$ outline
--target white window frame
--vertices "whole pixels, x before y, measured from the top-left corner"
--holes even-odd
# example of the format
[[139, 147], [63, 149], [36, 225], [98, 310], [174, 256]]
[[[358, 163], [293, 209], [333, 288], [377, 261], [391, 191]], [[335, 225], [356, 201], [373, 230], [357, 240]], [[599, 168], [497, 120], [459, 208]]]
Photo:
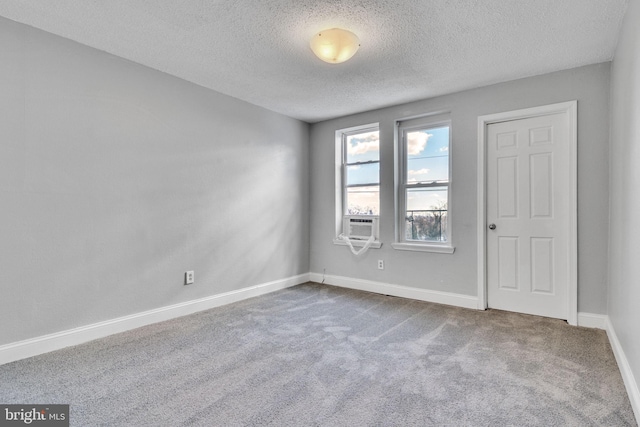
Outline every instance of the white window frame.
[[[346, 242], [338, 237], [343, 231], [343, 223], [346, 212], [346, 197], [347, 192], [346, 179], [346, 149], [345, 151], [346, 138], [351, 135], [363, 133], [370, 131], [380, 131], [379, 123], [378, 122], [336, 130], [335, 135], [335, 235], [333, 241], [334, 244], [347, 246]], [[369, 248], [379, 249], [382, 245], [378, 237]], [[351, 242], [354, 247], [362, 247], [366, 242], [362, 241], [352, 240]], [[382, 186], [379, 177], [378, 184], [379, 189]], [[379, 217], [379, 215], [366, 215], [370, 217]], [[379, 155], [378, 164], [381, 165], [381, 159]]]
[[[453, 130], [449, 113], [437, 113], [430, 115], [396, 121], [395, 144], [396, 161], [395, 180], [395, 225], [396, 231], [395, 242], [391, 244], [394, 249], [400, 250], [443, 253], [452, 254], [456, 250], [453, 245], [452, 214], [452, 152]], [[449, 162], [448, 169], [449, 174], [447, 183], [409, 185], [407, 178], [406, 133], [418, 130], [426, 130], [445, 126], [449, 127], [449, 153], [448, 158]], [[407, 188], [426, 188], [431, 187], [447, 187], [447, 223], [446, 234], [448, 238], [446, 242], [428, 241], [407, 240], [405, 236], [405, 228], [407, 207], [406, 194]]]

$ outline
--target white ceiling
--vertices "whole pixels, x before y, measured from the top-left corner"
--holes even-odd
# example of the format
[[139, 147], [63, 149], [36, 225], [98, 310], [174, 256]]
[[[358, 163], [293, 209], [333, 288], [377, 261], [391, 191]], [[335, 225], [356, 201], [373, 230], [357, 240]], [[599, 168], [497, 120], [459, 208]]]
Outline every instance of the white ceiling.
[[[303, 120], [312, 122], [509, 80], [612, 60], [627, 0], [340, 0], [9, 0], [0, 1], [0, 15], [82, 43], [266, 108]], [[361, 48], [349, 62], [336, 65], [324, 63], [315, 57], [308, 46], [314, 32], [333, 27], [347, 28], [360, 36]]]

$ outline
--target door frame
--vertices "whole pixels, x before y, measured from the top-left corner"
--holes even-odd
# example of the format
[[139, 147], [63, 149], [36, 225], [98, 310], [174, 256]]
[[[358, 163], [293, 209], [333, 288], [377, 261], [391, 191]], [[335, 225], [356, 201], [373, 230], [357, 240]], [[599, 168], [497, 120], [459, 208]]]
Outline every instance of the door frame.
[[478, 116], [478, 148], [477, 197], [478, 263], [478, 309], [483, 310], [488, 309], [487, 284], [487, 239], [486, 212], [487, 208], [486, 197], [486, 173], [487, 169], [486, 160], [486, 144], [487, 126], [494, 123], [524, 119], [560, 113], [566, 113], [569, 128], [570, 168], [569, 246], [569, 282], [567, 287], [568, 315], [568, 324], [577, 325], [578, 310], [577, 303], [577, 282], [578, 276], [577, 253], [577, 100], [566, 102], [493, 114]]

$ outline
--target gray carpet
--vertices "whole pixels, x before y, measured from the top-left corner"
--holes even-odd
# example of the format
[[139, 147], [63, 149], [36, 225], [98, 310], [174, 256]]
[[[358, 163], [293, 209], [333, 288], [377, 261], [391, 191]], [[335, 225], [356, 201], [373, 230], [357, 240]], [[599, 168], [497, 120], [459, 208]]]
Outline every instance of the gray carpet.
[[310, 283], [227, 306], [131, 331], [63, 350], [0, 366], [0, 403], [71, 403], [71, 426], [236, 426], [249, 425], [300, 426], [311, 425], [334, 426], [497, 426], [636, 425], [624, 386], [604, 331], [572, 327], [561, 321], [498, 311], [480, 312]]

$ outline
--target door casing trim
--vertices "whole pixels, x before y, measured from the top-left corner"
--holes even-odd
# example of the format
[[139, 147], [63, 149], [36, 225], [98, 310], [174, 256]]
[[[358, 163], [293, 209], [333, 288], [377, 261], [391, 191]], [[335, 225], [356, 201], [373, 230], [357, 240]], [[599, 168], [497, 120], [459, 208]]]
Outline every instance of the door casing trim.
[[569, 128], [570, 160], [570, 184], [570, 198], [569, 263], [569, 283], [567, 288], [568, 314], [567, 322], [572, 325], [577, 325], [578, 310], [577, 297], [577, 280], [578, 276], [577, 249], [577, 100], [566, 102], [493, 114], [478, 116], [478, 139], [477, 208], [478, 272], [478, 309], [483, 310], [488, 308], [487, 287], [486, 221], [486, 169], [486, 130], [488, 125], [495, 123], [529, 118], [566, 112]]

